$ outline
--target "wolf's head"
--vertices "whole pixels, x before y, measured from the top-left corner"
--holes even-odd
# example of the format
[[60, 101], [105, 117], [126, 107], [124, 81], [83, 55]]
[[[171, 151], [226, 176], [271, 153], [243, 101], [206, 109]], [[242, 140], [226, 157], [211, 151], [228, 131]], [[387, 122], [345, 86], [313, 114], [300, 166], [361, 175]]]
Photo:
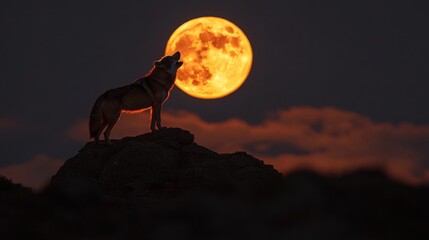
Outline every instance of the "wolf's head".
[[165, 56], [158, 61], [156, 61], [154, 62], [154, 66], [157, 68], [163, 69], [165, 71], [173, 75], [177, 73], [178, 68], [182, 66], [183, 62], [180, 62], [180, 52], [176, 52], [176, 53], [170, 56]]

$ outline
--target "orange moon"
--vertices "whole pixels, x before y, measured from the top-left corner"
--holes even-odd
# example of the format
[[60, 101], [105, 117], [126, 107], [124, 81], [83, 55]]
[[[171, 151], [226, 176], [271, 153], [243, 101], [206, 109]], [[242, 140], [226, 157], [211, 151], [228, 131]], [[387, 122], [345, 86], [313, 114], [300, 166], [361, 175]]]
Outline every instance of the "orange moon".
[[253, 57], [252, 49], [249, 40], [241, 29], [229, 21], [218, 17], [199, 17], [186, 22], [176, 29], [169, 39], [165, 51], [166, 55], [170, 55], [177, 51], [181, 53], [181, 59], [184, 63], [177, 73], [175, 85], [188, 94], [194, 97], [206, 99], [214, 99], [226, 96], [237, 90], [245, 81], [251, 69]]

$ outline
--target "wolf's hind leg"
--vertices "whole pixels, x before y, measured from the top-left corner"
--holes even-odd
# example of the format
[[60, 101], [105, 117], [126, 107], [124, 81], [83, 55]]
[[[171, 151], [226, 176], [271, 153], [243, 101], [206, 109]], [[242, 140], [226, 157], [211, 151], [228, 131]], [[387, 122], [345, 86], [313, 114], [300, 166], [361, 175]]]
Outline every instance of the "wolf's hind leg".
[[103, 119], [103, 122], [95, 137], [95, 142], [98, 146], [99, 142], [99, 139], [101, 134], [106, 127], [107, 125], [107, 124]]
[[111, 145], [112, 144], [110, 140], [110, 135], [111, 131], [119, 119], [121, 112], [120, 110], [117, 110], [112, 113], [107, 120], [107, 127], [105, 132], [104, 133], [105, 140], [107, 144]]

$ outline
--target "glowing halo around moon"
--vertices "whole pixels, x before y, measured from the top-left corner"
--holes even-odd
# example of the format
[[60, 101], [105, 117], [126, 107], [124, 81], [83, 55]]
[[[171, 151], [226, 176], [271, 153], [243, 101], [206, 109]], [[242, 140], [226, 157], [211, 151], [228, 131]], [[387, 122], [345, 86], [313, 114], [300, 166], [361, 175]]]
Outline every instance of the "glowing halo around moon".
[[199, 17], [186, 22], [176, 29], [169, 39], [165, 51], [166, 55], [170, 55], [177, 51], [181, 52], [181, 59], [184, 63], [178, 71], [175, 85], [188, 94], [194, 97], [206, 99], [211, 99], [220, 98], [230, 94], [237, 90], [245, 81], [251, 69], [253, 57], [252, 49], [248, 39], [241, 29], [229, 21], [222, 18], [214, 17]]

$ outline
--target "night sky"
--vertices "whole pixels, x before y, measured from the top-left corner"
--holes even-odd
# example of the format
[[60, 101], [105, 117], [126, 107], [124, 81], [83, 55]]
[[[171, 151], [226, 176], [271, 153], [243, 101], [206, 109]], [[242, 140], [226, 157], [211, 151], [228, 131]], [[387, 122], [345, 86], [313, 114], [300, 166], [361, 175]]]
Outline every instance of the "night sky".
[[[220, 152], [246, 151], [272, 165], [282, 172], [287, 172], [299, 167], [307, 167], [328, 173], [337, 173], [361, 167], [375, 166], [384, 168], [393, 177], [412, 183], [429, 181], [429, 113], [427, 105], [429, 101], [429, 29], [429, 4], [423, 1], [318, 1], [314, 0], [294, 1], [142, 1], [25, 1], [2, 0], [0, 4], [0, 141], [1, 147], [0, 172], [18, 182], [37, 187], [57, 170], [63, 161], [73, 156], [89, 139], [87, 125], [90, 110], [97, 96], [106, 90], [127, 84], [147, 73], [154, 61], [163, 56], [168, 38], [180, 24], [197, 17], [212, 16], [224, 18], [234, 23], [244, 31], [252, 45], [254, 55], [252, 69], [247, 80], [239, 90], [225, 98], [214, 100], [195, 99], [175, 87], [164, 108], [164, 123], [170, 127], [178, 127], [189, 130], [196, 135], [196, 142]], [[117, 138], [149, 132], [147, 114], [122, 117], [112, 135]]]

